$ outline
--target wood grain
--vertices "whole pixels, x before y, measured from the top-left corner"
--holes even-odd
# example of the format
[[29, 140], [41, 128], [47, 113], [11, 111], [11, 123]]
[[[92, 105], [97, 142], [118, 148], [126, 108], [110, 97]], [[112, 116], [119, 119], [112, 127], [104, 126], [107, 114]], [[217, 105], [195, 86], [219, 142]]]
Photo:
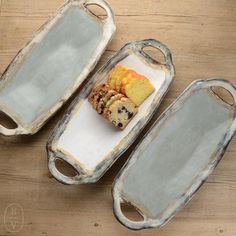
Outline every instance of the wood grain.
[[[97, 184], [78, 186], [65, 186], [59, 183], [49, 174], [45, 147], [49, 134], [62, 115], [69, 103], [69, 101], [48, 124], [37, 134], [31, 137], [0, 137], [0, 235], [12, 235], [6, 229], [4, 222], [4, 211], [10, 203], [17, 203], [23, 207], [25, 216], [23, 228], [16, 235], [54, 235], [58, 236], [63, 235], [154, 235], [165, 236], [169, 235], [182, 236], [214, 236], [219, 235], [232, 236], [236, 235], [236, 138], [232, 140], [222, 161], [194, 198], [174, 219], [163, 228], [133, 232], [120, 225], [114, 217], [112, 211], [111, 187], [115, 176], [126, 160], [133, 147], [131, 147]], [[100, 62], [98, 67], [103, 64], [125, 43], [129, 41], [147, 38], [155, 38], [166, 44], [172, 51], [177, 74], [174, 84], [161, 105], [156, 117], [182, 92], [189, 83], [196, 79], [205, 79], [211, 77], [222, 77], [229, 80], [236, 85], [236, 0], [185, 0], [181, 1], [169, 0], [147, 0], [143, 1], [131, 0], [121, 1], [109, 0], [115, 12], [118, 32]], [[17, 52], [30, 38], [33, 32], [37, 30], [63, 2], [63, 0], [0, 0], [0, 75]]]

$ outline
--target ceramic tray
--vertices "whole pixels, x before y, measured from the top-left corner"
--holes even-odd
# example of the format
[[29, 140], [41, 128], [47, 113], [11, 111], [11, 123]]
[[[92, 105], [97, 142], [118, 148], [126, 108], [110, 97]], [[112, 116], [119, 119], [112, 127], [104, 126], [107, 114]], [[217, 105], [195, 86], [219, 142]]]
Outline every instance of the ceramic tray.
[[[114, 210], [115, 215], [122, 224], [131, 229], [138, 229], [154, 227], [160, 227], [173, 217], [193, 196], [193, 195], [214, 169], [222, 157], [227, 146], [235, 133], [236, 127], [236, 90], [229, 82], [218, 79], [215, 80], [197, 81], [191, 84], [183, 93], [160, 117], [150, 129], [131, 156], [129, 160], [123, 168], [115, 181], [113, 188]], [[135, 207], [142, 216], [144, 220], [136, 222], [129, 219], [123, 214], [121, 206], [122, 203], [130, 204]], [[210, 89], [214, 86], [218, 86], [222, 87], [230, 92], [234, 100], [234, 105], [229, 105], [222, 100]]]
[[[0, 133], [6, 135], [33, 134], [39, 130], [49, 117], [53, 115], [80, 85], [95, 66], [111, 38], [115, 30], [113, 14], [108, 4], [102, 0], [70, 0], [58, 10], [54, 16], [44, 25], [40, 29], [35, 35], [33, 39], [20, 51], [4, 73], [1, 79], [0, 86], [0, 110], [10, 118], [17, 124], [17, 128], [13, 129], [9, 129], [0, 124]], [[104, 9], [107, 14], [107, 18], [102, 20], [93, 14], [88, 9], [88, 5], [96, 5]]]
[[[49, 162], [49, 169], [56, 179], [67, 184], [78, 184], [92, 182], [96, 182], [123, 152], [133, 143], [137, 136], [154, 113], [169, 88], [174, 76], [174, 68], [172, 64], [170, 51], [161, 43], [155, 40], [143, 40], [145, 41], [134, 42], [127, 44], [92, 78], [80, 95], [73, 104], [51, 136], [48, 146]], [[96, 113], [89, 103], [87, 98], [94, 85], [105, 82], [111, 69], [118, 64], [125, 65], [150, 79], [156, 90], [139, 108], [138, 113], [124, 130], [120, 131], [104, 120], [104, 118]], [[78, 173], [75, 177], [71, 178], [64, 175], [56, 168], [55, 163], [56, 159], [62, 159], [70, 164]], [[142, 50], [147, 46], [151, 46], [162, 52], [165, 57], [165, 62], [162, 64], [153, 59]]]

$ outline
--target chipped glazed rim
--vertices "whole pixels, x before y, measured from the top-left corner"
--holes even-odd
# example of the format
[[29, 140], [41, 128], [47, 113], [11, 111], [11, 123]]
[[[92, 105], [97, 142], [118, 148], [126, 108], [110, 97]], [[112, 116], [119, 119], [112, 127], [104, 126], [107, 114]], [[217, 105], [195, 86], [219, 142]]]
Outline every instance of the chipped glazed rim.
[[[184, 207], [192, 198], [201, 186], [216, 167], [222, 158], [225, 152], [228, 145], [236, 131], [236, 88], [229, 82], [225, 80], [221, 79], [210, 79], [208, 80], [200, 80], [196, 81], [189, 85], [179, 97], [167, 108], [155, 122], [142, 139], [136, 147], [130, 156], [130, 157], [118, 174], [113, 184], [112, 192], [113, 202], [113, 208], [114, 214], [117, 219], [121, 224], [130, 229], [135, 230], [158, 227], [161, 227], [174, 217], [178, 211]], [[122, 211], [121, 206], [122, 203], [127, 203], [124, 194], [122, 193], [123, 183], [125, 176], [126, 171], [128, 171], [136, 161], [138, 158], [138, 152], [150, 142], [149, 134], [153, 128], [157, 125], [162, 123], [169, 114], [173, 111], [181, 107], [181, 104], [195, 91], [199, 89], [211, 88], [212, 86], [217, 87], [221, 87], [225, 89], [232, 95], [234, 102], [233, 104], [229, 104], [224, 101], [220, 100], [218, 96], [212, 92], [216, 97], [222, 105], [231, 106], [234, 111], [232, 118], [232, 123], [226, 132], [226, 135], [222, 139], [219, 145], [218, 145], [212, 161], [210, 161], [206, 167], [199, 175], [194, 181], [194, 182], [182, 196], [176, 200], [176, 202], [165, 209], [163, 213], [159, 219], [154, 219], [149, 216], [147, 212], [145, 213], [133, 205], [135, 208], [143, 218], [143, 221], [133, 221], [125, 216]], [[128, 203], [132, 205], [132, 202], [128, 201]]]
[[[47, 147], [48, 153], [48, 167], [53, 176], [60, 182], [66, 184], [76, 184], [93, 183], [99, 180], [111, 166], [128, 148], [136, 139], [138, 134], [139, 134], [151, 118], [155, 113], [165, 95], [168, 91], [175, 75], [175, 71], [170, 50], [165, 45], [158, 41], [153, 39], [147, 39], [145, 40], [132, 42], [127, 44], [122, 48], [109, 60], [107, 64], [100, 69], [91, 79], [89, 79], [85, 86], [78, 96], [71, 105], [65, 115], [54, 130], [49, 139]], [[125, 138], [123, 138], [121, 143], [117, 149], [119, 151], [110, 151], [111, 154], [109, 158], [106, 158], [96, 166], [96, 169], [91, 173], [84, 173], [81, 167], [83, 163], [74, 162], [74, 157], [64, 152], [57, 147], [57, 143], [67, 126], [70, 120], [76, 112], [82, 103], [87, 98], [95, 84], [107, 75], [112, 68], [131, 53], [137, 54], [147, 62], [153, 65], [161, 66], [166, 72], [165, 81], [157, 94], [153, 100], [148, 113], [144, 115]], [[56, 159], [62, 159], [71, 165], [78, 174], [74, 177], [70, 177], [66, 176], [57, 169], [55, 163]], [[160, 63], [152, 58], [143, 51], [144, 48], [149, 46], [161, 51], [165, 58], [165, 63]]]
[[[32, 122], [28, 124], [24, 124], [18, 116], [11, 110], [7, 108], [4, 104], [0, 103], [0, 110], [12, 119], [16, 124], [18, 128], [12, 129], [7, 128], [0, 124], [0, 134], [8, 136], [31, 134], [31, 135], [37, 132], [46, 122], [69, 98], [77, 89], [83, 82], [91, 71], [93, 70], [101, 56], [104, 52], [108, 44], [111, 40], [113, 36], [116, 29], [113, 12], [111, 8], [108, 3], [104, 0], [69, 0], [59, 8], [56, 13], [52, 15], [46, 23], [42, 25], [36, 33], [34, 33], [29, 42], [20, 50], [4, 72], [1, 77], [0, 87], [3, 87], [6, 82], [8, 82], [8, 74], [13, 71], [17, 66], [21, 66], [24, 60], [28, 55], [34, 48], [34, 46], [41, 42], [44, 38], [44, 37], [55, 25], [64, 15], [69, 8], [74, 6], [78, 6], [96, 21], [100, 22], [103, 27], [103, 35], [101, 40], [96, 50], [84, 68], [81, 73], [73, 84], [64, 92], [60, 98], [51, 108], [44, 112], [40, 115]], [[101, 19], [93, 13], [86, 7], [90, 5], [96, 5], [100, 7], [106, 11], [107, 16], [105, 19]]]

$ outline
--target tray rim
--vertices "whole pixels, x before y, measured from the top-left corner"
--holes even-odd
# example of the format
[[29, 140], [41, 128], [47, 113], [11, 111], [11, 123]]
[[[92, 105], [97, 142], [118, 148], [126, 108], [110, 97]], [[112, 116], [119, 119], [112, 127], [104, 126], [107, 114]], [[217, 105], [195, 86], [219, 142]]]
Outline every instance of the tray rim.
[[[21, 66], [23, 61], [35, 47], [35, 45], [39, 44], [43, 40], [45, 35], [50, 31], [71, 7], [76, 6], [85, 12], [90, 17], [99, 23], [102, 27], [103, 34], [100, 42], [96, 50], [86, 66], [70, 88], [66, 90], [60, 98], [49, 110], [45, 111], [41, 114], [32, 122], [28, 124], [24, 124], [19, 117], [15, 113], [2, 103], [0, 103], [0, 110], [4, 113], [16, 123], [18, 127], [14, 129], [9, 129], [0, 124], [0, 134], [7, 136], [24, 135], [32, 135], [36, 133], [62, 106], [83, 83], [89, 74], [95, 67], [112, 39], [116, 30], [116, 28], [113, 10], [112, 9], [106, 0], [67, 0], [45, 23], [41, 25], [39, 29], [35, 32], [32, 35], [28, 41], [18, 52], [4, 71], [0, 79], [0, 87], [4, 88], [4, 84], [8, 82], [8, 74], [13, 72], [17, 66]], [[95, 15], [90, 12], [86, 6], [89, 5], [97, 5], [104, 9], [107, 14], [107, 18], [103, 19], [100, 19]]]
[[[154, 39], [146, 39], [139, 41], [134, 41], [126, 44], [103, 66], [89, 81], [78, 96], [72, 103], [68, 110], [65, 114], [66, 114], [58, 124], [50, 136], [47, 144], [48, 160], [48, 166], [51, 173], [58, 181], [64, 184], [76, 184], [93, 183], [98, 181], [118, 158], [119, 158], [137, 138], [137, 134], [133, 136], [131, 141], [129, 138], [129, 144], [121, 152], [117, 154], [115, 158], [106, 159], [101, 162], [90, 175], [86, 175], [81, 169], [79, 165], [74, 164], [67, 156], [57, 149], [56, 145], [58, 140], [65, 129], [73, 113], [77, 111], [76, 107], [86, 99], [92, 88], [100, 78], [107, 74], [113, 66], [123, 59], [128, 55], [130, 51], [133, 53], [138, 53], [147, 60], [154, 64], [163, 66], [168, 72], [168, 77], [166, 77], [165, 82], [159, 92], [161, 96], [154, 98], [156, 102], [155, 106], [153, 105], [152, 111], [149, 112], [148, 117], [145, 121], [141, 126], [141, 131], [145, 127], [155, 113], [165, 95], [168, 91], [173, 81], [175, 74], [175, 70], [174, 66], [172, 62], [172, 58], [170, 50], [162, 43]], [[55, 159], [62, 159], [68, 163], [78, 172], [83, 175], [70, 178], [66, 176], [59, 172], [55, 166]], [[159, 50], [163, 50], [162, 53], [165, 54], [166, 61], [163, 65], [150, 57], [150, 56], [143, 52], [143, 48], [147, 47], [149, 46], [153, 47], [158, 45]]]
[[[227, 80], [219, 78], [213, 78], [205, 80], [196, 80], [191, 83], [178, 97], [158, 118], [152, 125], [146, 133], [139, 142], [135, 148], [130, 155], [128, 159], [117, 175], [113, 183], [112, 189], [113, 207], [113, 212], [117, 220], [123, 225], [128, 228], [132, 230], [138, 230], [152, 228], [158, 228], [163, 226], [171, 220], [194, 196], [207, 179], [217, 166], [223, 157], [227, 147], [232, 139], [236, 131], [236, 87], [232, 83]], [[234, 104], [230, 105], [223, 101], [221, 98], [217, 97], [219, 103], [222, 103], [222, 105], [230, 107], [231, 109], [234, 108], [234, 113], [232, 117], [232, 123], [228, 131], [226, 136], [221, 139], [224, 141], [217, 146], [217, 150], [214, 157], [215, 157], [214, 161], [209, 163], [204, 170], [198, 177], [191, 186], [186, 192], [178, 201], [179, 204], [173, 206], [174, 210], [172, 211], [168, 208], [166, 209], [167, 215], [163, 214], [164, 215], [163, 219], [153, 219], [149, 218], [136, 207], [133, 205], [136, 209], [143, 217], [143, 221], [136, 222], [129, 219], [123, 215], [120, 205], [122, 202], [126, 202], [122, 197], [122, 192], [120, 189], [122, 186], [122, 176], [138, 158], [138, 156], [134, 154], [144, 146], [150, 142], [150, 140], [145, 142], [145, 140], [149, 135], [153, 128], [160, 123], [165, 122], [166, 118], [170, 114], [175, 111], [182, 106], [182, 102], [186, 100], [193, 92], [200, 88], [204, 88], [207, 83], [210, 87], [217, 86], [222, 87], [230, 92], [234, 100]], [[185, 199], [183, 200], [183, 196]]]

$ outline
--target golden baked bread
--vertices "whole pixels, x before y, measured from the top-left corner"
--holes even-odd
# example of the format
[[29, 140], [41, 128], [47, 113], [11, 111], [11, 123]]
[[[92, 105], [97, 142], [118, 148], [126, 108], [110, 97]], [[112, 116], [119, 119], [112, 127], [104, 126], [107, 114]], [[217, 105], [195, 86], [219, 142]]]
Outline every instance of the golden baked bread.
[[155, 90], [155, 88], [154, 87], [147, 78], [143, 77], [140, 76], [131, 80], [125, 85], [124, 90], [126, 96], [134, 103], [138, 106], [142, 104], [148, 96], [149, 97]]
[[114, 89], [119, 92], [120, 92], [121, 81], [123, 77], [124, 77], [128, 70], [128, 68], [124, 66], [120, 65], [118, 65], [114, 67], [109, 74], [108, 79], [108, 83], [112, 89]]
[[129, 70], [126, 76], [122, 78], [121, 87], [120, 91], [121, 91], [122, 94], [125, 94], [125, 87], [131, 80], [136, 78], [138, 75], [135, 71], [131, 70]]
[[139, 74], [135, 71], [126, 67], [121, 65], [116, 65], [118, 66], [114, 67], [109, 75], [108, 82], [109, 85], [118, 92], [123, 94], [126, 96], [134, 103], [138, 106], [142, 104], [145, 100], [148, 97], [153, 93], [155, 89], [154, 87], [149, 80], [149, 79], [144, 76]]

